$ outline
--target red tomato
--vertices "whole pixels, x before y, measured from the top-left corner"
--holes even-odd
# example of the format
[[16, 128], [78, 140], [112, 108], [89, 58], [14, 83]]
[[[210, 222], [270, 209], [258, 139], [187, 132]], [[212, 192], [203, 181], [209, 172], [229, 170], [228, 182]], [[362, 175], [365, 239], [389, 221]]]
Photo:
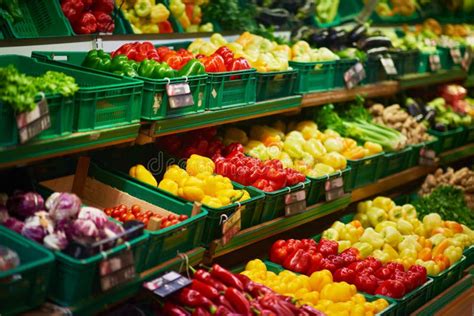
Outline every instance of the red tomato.
[[146, 218], [142, 221], [144, 223], [145, 227], [146, 228], [148, 224], [149, 220], [150, 219]]
[[129, 214], [125, 212], [121, 214], [119, 218], [121, 222], [123, 222], [127, 221], [128, 216]]
[[117, 208], [121, 210], [126, 211], [127, 209], [127, 208], [124, 204], [120, 204]]
[[129, 221], [134, 220], [137, 218], [131, 213], [126, 213], [126, 217], [125, 221]]
[[[155, 212], [153, 212], [149, 210], [148, 209], [145, 213], [145, 215], [149, 217], [155, 214], [153, 213]], [[157, 214], [155, 215], [160, 217], [162, 217]]]
[[138, 215], [137, 217], [136, 215], [136, 220], [140, 221], [144, 222], [142, 221], [146, 218], [144, 216]]
[[171, 222], [166, 219], [163, 220], [161, 222], [160, 228], [164, 228], [169, 226], [168, 224]]
[[171, 213], [168, 217], [168, 220], [171, 221], [175, 219], [177, 219], [176, 215], [172, 214]]
[[112, 217], [116, 218], [121, 216], [124, 212], [122, 212], [122, 211], [118, 209], [114, 209], [111, 214], [112, 216]]
[[169, 225], [175, 225], [179, 223], [180, 222], [176, 219], [175, 219], [170, 222], [171, 224]]
[[105, 208], [104, 211], [105, 214], [109, 216], [112, 214], [113, 210], [112, 208]]
[[136, 215], [136, 214], [141, 212], [141, 207], [138, 205], [132, 205], [131, 210], [134, 215]]
[[179, 221], [183, 221], [188, 219], [188, 216], [186, 215], [180, 215], [178, 218]]

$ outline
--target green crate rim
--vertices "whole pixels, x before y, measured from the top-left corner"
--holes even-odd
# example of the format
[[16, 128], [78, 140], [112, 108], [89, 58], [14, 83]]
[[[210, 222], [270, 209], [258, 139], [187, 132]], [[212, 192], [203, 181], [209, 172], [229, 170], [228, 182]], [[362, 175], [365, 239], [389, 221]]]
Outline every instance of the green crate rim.
[[452, 265], [448, 268], [443, 271], [437, 275], [429, 275], [429, 277], [433, 279], [436, 283], [437, 282], [443, 279], [448, 274], [454, 270], [458, 268], [463, 265], [466, 259], [466, 256], [463, 255], [460, 260], [459, 260]]
[[285, 70], [277, 71], [266, 72], [262, 72], [256, 71], [257, 77], [257, 79], [261, 79], [262, 78], [275, 76], [280, 75], [290, 75], [297, 74], [297, 69], [289, 69]]
[[319, 177], [314, 177], [306, 176], [306, 178], [312, 181], [320, 182], [324, 180], [328, 180], [333, 179], [339, 176], [342, 177], [346, 175], [350, 172], [352, 168], [350, 166], [346, 166], [346, 168], [337, 171], [327, 175]]
[[382, 158], [385, 154], [387, 152], [382, 151], [382, 152], [368, 156], [358, 159], [347, 159], [348, 164], [352, 165], [356, 165], [363, 164], [365, 161], [373, 159], [377, 159]]

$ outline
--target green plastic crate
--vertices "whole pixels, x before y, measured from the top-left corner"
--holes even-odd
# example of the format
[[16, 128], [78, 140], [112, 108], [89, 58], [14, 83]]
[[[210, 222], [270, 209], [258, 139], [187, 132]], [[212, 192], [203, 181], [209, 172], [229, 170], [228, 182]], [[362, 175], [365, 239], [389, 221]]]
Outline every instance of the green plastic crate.
[[464, 129], [461, 127], [455, 129], [442, 132], [436, 130], [430, 129], [429, 134], [433, 135], [438, 138], [438, 141], [435, 148], [435, 152], [439, 153], [453, 149], [462, 145]]
[[351, 67], [357, 63], [357, 60], [353, 59], [342, 59], [335, 61], [334, 68], [334, 88], [344, 88], [346, 85], [344, 78], [344, 76], [345, 72], [349, 70]]
[[418, 71], [419, 60], [420, 52], [417, 50], [403, 50], [401, 51], [396, 51], [390, 53], [395, 64], [397, 70], [398, 76], [403, 76], [408, 74], [417, 73]]
[[465, 263], [466, 257], [463, 256], [460, 260], [436, 276], [430, 276], [433, 280], [433, 285], [430, 299], [435, 297], [453, 284], [457, 282], [461, 277], [462, 279]]
[[321, 91], [325, 91], [333, 89], [335, 72], [335, 67], [336, 61], [318, 62], [300, 62], [290, 61], [289, 66], [298, 71], [297, 80], [295, 90], [296, 94], [302, 94]]
[[408, 168], [416, 166], [419, 164], [420, 154], [422, 150], [435, 150], [436, 147], [438, 142], [438, 139], [434, 137], [431, 138], [435, 138], [434, 139], [424, 142], [417, 144], [411, 145], [412, 149], [408, 166]]
[[18, 142], [18, 131], [13, 111], [10, 106], [7, 106], [0, 102], [0, 147], [6, 147], [16, 145]]
[[471, 245], [471, 246], [465, 249], [463, 253], [466, 259], [465, 258], [463, 270], [467, 269], [468, 268], [472, 265], [474, 264], [474, 245]]
[[0, 314], [5, 315], [16, 315], [39, 306], [46, 300], [51, 276], [53, 272], [54, 262], [54, 257], [52, 253], [34, 242], [0, 225], [0, 246], [4, 246], [16, 252], [20, 260], [20, 266], [6, 271], [0, 271]]
[[395, 152], [385, 153], [382, 160], [381, 174], [380, 178], [386, 177], [406, 170], [409, 166], [411, 155], [412, 147], [408, 145], [405, 149]]
[[257, 101], [262, 101], [266, 100], [286, 97], [294, 94], [294, 89], [295, 83], [297, 76], [297, 70], [284, 70], [286, 71], [262, 72], [257, 72], [257, 89], [256, 87], [257, 95]]
[[464, 127], [465, 133], [465, 135], [463, 140], [463, 144], [468, 144], [474, 142], [474, 125], [470, 125], [472, 126]]
[[[188, 219], [175, 225], [155, 231], [151, 231], [147, 230], [149, 237], [146, 256], [140, 259], [144, 263], [139, 265], [141, 271], [149, 269], [166, 261], [177, 256], [178, 251], [183, 253], [198, 247], [201, 243], [204, 226], [207, 215], [207, 211], [203, 210], [198, 215], [191, 217], [193, 205], [188, 202], [184, 202], [171, 198], [148, 186], [144, 186], [140, 183], [129, 180], [101, 167], [94, 163], [90, 163], [88, 176], [100, 182], [113, 187], [132, 196], [179, 215], [188, 215]], [[48, 166], [42, 166], [42, 170], [45, 175], [59, 177], [73, 174], [75, 170], [76, 161], [71, 159], [67, 160], [62, 159], [61, 161], [52, 163]]]
[[316, 178], [311, 177], [307, 176], [307, 178], [310, 182], [310, 188], [307, 197], [307, 205], [313, 205], [325, 201], [325, 196], [326, 190], [325, 186], [327, 181], [335, 178], [341, 176], [344, 182], [344, 192], [350, 192], [345, 184], [347, 182], [348, 182], [351, 176], [351, 167], [347, 166], [346, 168], [340, 171], [337, 171], [329, 175]]
[[387, 80], [389, 77], [386, 73], [379, 56], [375, 56], [369, 55], [367, 59], [364, 64], [364, 68], [366, 73], [366, 78], [362, 81], [364, 85], [365, 84], [371, 84], [376, 83]]
[[[110, 73], [84, 67], [81, 66], [88, 52], [33, 52], [33, 57], [43, 61], [56, 61], [69, 67], [73, 66], [87, 72], [92, 72], [108, 76], [112, 76], [126, 80], [132, 80], [143, 83], [143, 95], [141, 107], [141, 118], [148, 120], [155, 120], [173, 117], [177, 117], [183, 115], [201, 112], [205, 110], [207, 93], [207, 75], [202, 75], [185, 78], [173, 78], [168, 81], [167, 79], [153, 79], [139, 76], [132, 79], [127, 77], [117, 76]], [[165, 91], [167, 83], [179, 83], [188, 82], [193, 96], [194, 105], [178, 108], [172, 108], [169, 103], [169, 98]]]
[[307, 178], [306, 181], [290, 187], [286, 187], [276, 191], [270, 192], [265, 192], [260, 190], [253, 187], [249, 187], [266, 196], [265, 197], [263, 203], [263, 209], [261, 215], [260, 223], [266, 222], [285, 215], [285, 196], [290, 193], [300, 190], [305, 189], [306, 193], [306, 200], [308, 204], [309, 191], [311, 186], [310, 182]]
[[345, 186], [348, 191], [352, 191], [354, 189], [374, 183], [377, 181], [380, 174], [379, 169], [382, 165], [381, 162], [383, 161], [384, 152], [355, 160], [347, 159], [347, 164], [351, 169], [350, 175], [345, 183]]
[[25, 0], [23, 1], [18, 1], [21, 12], [23, 16], [22, 20], [16, 23], [12, 23], [0, 16], [0, 26], [5, 36], [8, 37], [20, 39], [25, 38], [38, 38], [64, 36], [69, 36], [73, 34], [69, 22], [62, 12], [59, 1], [43, 0]]
[[441, 55], [439, 50], [437, 49], [436, 53], [429, 53], [421, 52], [420, 54], [418, 68], [418, 73], [421, 73], [432, 72], [429, 60], [430, 56], [436, 54], [441, 57], [440, 58], [441, 68], [443, 68], [443, 64], [442, 55]]
[[[156, 149], [155, 145], [149, 144], [150, 145], [138, 146], [125, 150], [116, 149], [100, 152], [95, 155], [95, 159], [101, 166], [130, 181], [153, 191], [157, 192], [171, 200], [176, 200], [176, 203], [184, 204], [192, 208], [192, 203], [168, 192], [152, 186], [133, 178], [128, 175], [129, 168], [140, 163], [153, 173], [158, 182], [162, 179], [168, 165], [177, 164], [183, 167], [183, 161], [169, 156], [162, 152]], [[211, 241], [221, 237], [220, 223], [222, 215], [230, 216], [237, 208], [239, 204], [235, 203], [228, 206], [216, 209], [205, 206], [201, 207], [208, 212], [203, 235], [203, 241], [206, 246]], [[242, 209], [241, 220], [241, 228], [244, 229], [259, 224], [264, 196], [254, 188], [246, 188], [252, 198], [240, 204], [246, 207]], [[233, 182], [234, 188], [242, 189], [245, 187]], [[121, 158], [126, 155], [127, 161]]]
[[215, 73], [208, 73], [207, 108], [210, 110], [217, 110], [231, 107], [248, 105], [256, 102], [256, 69], [249, 69], [239, 71]]
[[[22, 64], [28, 62], [31, 67], [62, 72], [75, 78], [76, 82], [80, 87], [79, 91], [75, 93], [75, 114], [74, 130], [80, 132], [131, 124], [139, 121], [141, 108], [143, 85], [141, 81], [130, 78], [117, 76], [111, 74], [96, 72], [92, 72], [82, 67], [69, 63], [68, 53], [56, 52], [48, 52], [42, 53], [38, 52], [33, 56], [39, 60], [30, 59], [26, 57], [18, 56], [14, 56], [21, 59]], [[75, 54], [71, 53], [75, 57], [70, 60], [77, 60], [79, 52]], [[54, 56], [58, 56], [57, 60]]]
[[[396, 316], [397, 314], [397, 304], [395, 300], [391, 298], [386, 297], [382, 297], [389, 303], [389, 306], [380, 312], [374, 315], [381, 316]], [[363, 294], [367, 301], [371, 302], [381, 298], [376, 296], [364, 293]]]
[[[443, 69], [449, 69], [447, 70], [454, 68], [454, 67], [459, 68], [462, 66], [459, 64], [454, 63], [454, 61], [451, 55], [451, 48], [440, 46], [438, 46], [437, 49], [440, 53], [441, 63], [443, 67]], [[465, 50], [465, 46], [460, 46], [456, 48], [459, 48], [461, 55], [460, 54], [461, 59], [463, 58]]]

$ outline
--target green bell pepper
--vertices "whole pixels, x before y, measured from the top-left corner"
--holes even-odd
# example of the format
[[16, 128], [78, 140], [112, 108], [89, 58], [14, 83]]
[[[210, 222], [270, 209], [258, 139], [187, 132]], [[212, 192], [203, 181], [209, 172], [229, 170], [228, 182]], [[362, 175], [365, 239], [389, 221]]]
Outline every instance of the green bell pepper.
[[178, 77], [186, 77], [199, 75], [205, 73], [205, 68], [203, 64], [198, 60], [196, 59], [192, 59], [183, 67], [181, 69], [178, 73]]
[[157, 63], [157, 64], [153, 72], [152, 78], [157, 79], [172, 78], [176, 77], [177, 73], [177, 72], [166, 63], [162, 62], [164, 63]]
[[111, 65], [111, 59], [110, 55], [106, 53], [102, 50], [92, 50], [88, 52], [88, 53], [82, 64], [82, 65], [86, 67], [104, 71], [110, 71]]
[[111, 61], [111, 65], [110, 69], [113, 71], [117, 70], [121, 71], [124, 67], [129, 65], [129, 61], [127, 56], [125, 55], [116, 55]]
[[139, 76], [150, 78], [153, 78], [153, 74], [156, 66], [157, 66], [158, 63], [154, 60], [143, 60], [140, 64], [137, 72]]

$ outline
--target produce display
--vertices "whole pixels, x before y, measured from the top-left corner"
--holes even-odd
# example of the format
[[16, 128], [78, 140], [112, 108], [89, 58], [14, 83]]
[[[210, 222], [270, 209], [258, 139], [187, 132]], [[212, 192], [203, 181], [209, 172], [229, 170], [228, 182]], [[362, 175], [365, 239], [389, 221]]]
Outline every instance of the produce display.
[[344, 281], [335, 281], [330, 271], [325, 269], [313, 273], [309, 276], [303, 275], [298, 275], [288, 270], [284, 270], [278, 273], [269, 270], [263, 261], [257, 259], [247, 262], [245, 269], [241, 274], [246, 276], [256, 283], [260, 283], [280, 294], [289, 296], [296, 300], [297, 306], [302, 305], [309, 305], [329, 316], [344, 313], [352, 315], [366, 315], [371, 313], [375, 314], [381, 312], [388, 307], [389, 303], [383, 297], [370, 302], [361, 294], [356, 292], [356, 287]]
[[74, 31], [78, 34], [105, 33], [112, 33], [115, 28], [115, 23], [112, 16], [114, 9], [114, 0], [61, 0], [61, 8], [64, 14], [71, 24]]
[[[469, 208], [474, 209], [474, 172], [465, 167], [455, 171], [454, 169], [449, 167], [445, 172], [441, 168], [437, 169], [435, 173], [427, 176], [424, 182], [421, 186], [419, 193], [422, 197], [430, 194], [437, 188], [441, 186], [452, 186], [462, 191], [465, 200]], [[452, 219], [452, 217], [441, 214], [448, 219]], [[454, 219], [452, 220], [457, 220], [463, 223], [462, 220]], [[472, 227], [471, 225], [465, 223], [467, 226]], [[453, 201], [449, 201], [449, 206]], [[462, 208], [458, 208], [460, 213]], [[454, 206], [453, 210], [457, 210]]]
[[322, 23], [328, 23], [333, 22], [337, 14], [340, 0], [335, 1], [323, 0], [322, 1], [318, 1], [316, 5], [316, 12], [315, 10], [316, 18], [317, 20]]
[[51, 71], [46, 72], [44, 75], [36, 77], [26, 75], [19, 72], [12, 64], [8, 66], [0, 69], [0, 99], [4, 104], [13, 108], [17, 112], [21, 112], [30, 111], [36, 108], [37, 104], [34, 99], [40, 96], [40, 92], [47, 94], [60, 94], [64, 96], [73, 96], [79, 89], [78, 85], [75, 83], [75, 79], [62, 73]]
[[184, 288], [165, 301], [160, 311], [162, 315], [187, 315], [192, 313], [194, 315], [230, 315], [234, 314], [245, 315], [277, 315], [300, 316], [306, 315], [313, 316], [322, 316], [324, 314], [308, 305], [298, 307], [294, 305], [290, 297], [278, 294], [271, 289], [261, 284], [255, 282], [243, 274], [235, 274], [216, 264], [208, 271], [201, 269], [193, 271], [192, 284]]
[[186, 32], [213, 32], [213, 27], [212, 23], [208, 23], [202, 24], [202, 6], [205, 5], [210, 1], [206, 0], [193, 0], [189, 1], [175, 0], [169, 0], [169, 6], [170, 10], [173, 16]]
[[[75, 194], [55, 192], [45, 200], [36, 192], [17, 192], [8, 198], [5, 206], [1, 205], [2, 217], [2, 225], [26, 237], [39, 243], [52, 250], [61, 250], [75, 257], [81, 258], [88, 252], [74, 250], [78, 247], [92, 247], [96, 243], [115, 239], [119, 237], [125, 239], [126, 228], [110, 220], [105, 213], [98, 209], [81, 205], [81, 200]], [[115, 246], [115, 242], [101, 244], [104, 250]]]
[[[291, 271], [312, 276], [315, 271], [326, 271], [332, 274], [334, 281], [339, 282], [344, 282], [355, 285], [359, 291], [371, 294], [376, 294], [396, 298], [400, 298], [425, 283], [427, 279], [427, 269], [420, 265], [412, 265], [405, 267], [397, 262], [388, 261], [384, 263], [380, 260], [372, 256], [365, 257], [357, 247], [350, 247], [339, 253], [339, 247], [336, 241], [323, 238], [318, 243], [312, 239], [295, 240], [293, 239], [276, 241], [272, 246], [270, 253], [270, 260], [281, 265]], [[350, 296], [355, 294], [355, 289], [353, 289]], [[353, 222], [353, 226], [358, 225]]]
[[417, 120], [403, 109], [397, 104], [385, 107], [381, 104], [374, 104], [369, 108], [369, 112], [372, 116], [375, 123], [389, 127], [401, 132], [407, 139], [407, 144], [419, 144], [431, 140], [431, 136], [427, 132], [427, 128], [422, 124], [417, 122]]
[[130, 22], [132, 29], [135, 34], [150, 33], [171, 33], [174, 31], [171, 23], [169, 20], [170, 12], [164, 4], [153, 0], [125, 0], [123, 1], [117, 2], [124, 14], [124, 17]]
[[427, 107], [434, 110], [434, 116], [429, 117], [428, 124], [430, 124], [430, 127], [436, 130], [440, 131], [444, 131], [457, 128], [463, 126], [468, 126], [472, 124], [472, 116], [457, 113], [449, 104], [447, 104], [444, 98], [437, 98], [427, 103]]
[[10, 270], [15, 268], [20, 265], [20, 259], [18, 255], [15, 251], [11, 249], [6, 247], [0, 246], [0, 272], [2, 272]]
[[22, 21], [24, 17], [19, 5], [19, 0], [12, 0], [10, 1], [2, 1], [0, 4], [0, 8], [3, 10], [4, 18], [11, 22], [15, 23], [19, 21]]

